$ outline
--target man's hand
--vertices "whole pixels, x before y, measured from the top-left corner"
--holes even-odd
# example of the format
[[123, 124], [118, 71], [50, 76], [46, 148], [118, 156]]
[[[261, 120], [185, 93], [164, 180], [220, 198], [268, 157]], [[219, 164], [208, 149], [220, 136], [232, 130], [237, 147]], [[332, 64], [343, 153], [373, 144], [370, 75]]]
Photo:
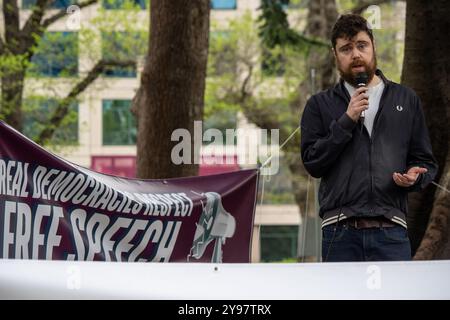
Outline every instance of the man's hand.
[[419, 174], [428, 172], [426, 168], [416, 167], [411, 167], [406, 174], [402, 174], [395, 172], [393, 175], [393, 179], [395, 183], [399, 186], [404, 187], [409, 187], [415, 184], [416, 181], [419, 175]]
[[365, 92], [369, 89], [366, 87], [359, 87], [354, 93], [350, 101], [346, 112], [349, 117], [355, 122], [357, 122], [360, 116], [361, 112], [368, 109], [369, 104], [368, 100], [368, 96]]

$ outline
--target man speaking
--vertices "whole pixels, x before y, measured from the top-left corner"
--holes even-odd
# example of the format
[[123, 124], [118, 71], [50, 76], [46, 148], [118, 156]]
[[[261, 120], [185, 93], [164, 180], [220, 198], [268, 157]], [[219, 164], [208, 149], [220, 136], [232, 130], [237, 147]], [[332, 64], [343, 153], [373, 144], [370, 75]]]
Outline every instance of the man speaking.
[[435, 178], [437, 165], [433, 155], [420, 101], [416, 94], [410, 89], [387, 79], [377, 67], [375, 45], [372, 32], [364, 18], [358, 15], [348, 14], [340, 17], [333, 28], [331, 39], [333, 51], [341, 78], [339, 83], [332, 88], [312, 96], [306, 104], [301, 121], [301, 154], [305, 168], [313, 177], [321, 178], [319, 192], [320, 216], [322, 220], [322, 261], [378, 261], [411, 260], [411, 251], [406, 222], [408, 192], [421, 190]]

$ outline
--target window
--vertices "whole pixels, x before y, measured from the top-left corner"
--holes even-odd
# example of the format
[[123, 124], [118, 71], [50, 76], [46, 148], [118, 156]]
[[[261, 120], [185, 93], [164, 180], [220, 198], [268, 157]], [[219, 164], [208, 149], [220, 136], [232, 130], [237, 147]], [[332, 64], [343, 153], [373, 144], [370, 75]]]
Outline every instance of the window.
[[136, 178], [136, 156], [92, 156], [91, 161], [91, 169], [95, 171], [107, 174], [131, 178]]
[[237, 8], [236, 0], [212, 0], [211, 3], [211, 9], [224, 9], [233, 10]]
[[103, 145], [135, 145], [136, 141], [137, 129], [135, 118], [130, 110], [131, 104], [131, 100], [103, 100]]
[[146, 9], [147, 5], [146, 0], [102, 0], [102, 4], [103, 8], [108, 9], [120, 9], [128, 5], [129, 4], [133, 4], [137, 6], [140, 6], [141, 9]]
[[260, 244], [261, 248], [261, 261], [268, 262], [279, 262], [285, 259], [296, 259], [297, 255], [298, 226], [263, 226], [261, 228], [261, 240]]
[[75, 32], [46, 32], [39, 42], [38, 48], [32, 57], [29, 72], [30, 76], [53, 77], [65, 77], [76, 76], [78, 72], [78, 34]]
[[[119, 60], [125, 60], [136, 59], [137, 61], [138, 56], [144, 55], [148, 42], [144, 33], [142, 32], [104, 32], [102, 35], [102, 55], [104, 59]], [[108, 77], [126, 77], [131, 78], [136, 77], [136, 65], [128, 67], [107, 67], [103, 74]]]
[[[23, 133], [34, 141], [47, 124], [48, 125], [51, 117], [59, 102], [57, 99], [53, 98], [35, 96], [24, 99], [24, 124]], [[78, 102], [73, 102], [69, 107], [69, 111], [67, 115], [63, 120], [60, 126], [56, 130], [50, 142], [55, 145], [59, 145], [76, 144], [78, 141]]]
[[[75, 0], [54, 0], [49, 4], [49, 8], [58, 9], [60, 9], [68, 7], [72, 4], [78, 2]], [[36, 4], [37, 0], [22, 0], [22, 8], [25, 9], [30, 9]]]

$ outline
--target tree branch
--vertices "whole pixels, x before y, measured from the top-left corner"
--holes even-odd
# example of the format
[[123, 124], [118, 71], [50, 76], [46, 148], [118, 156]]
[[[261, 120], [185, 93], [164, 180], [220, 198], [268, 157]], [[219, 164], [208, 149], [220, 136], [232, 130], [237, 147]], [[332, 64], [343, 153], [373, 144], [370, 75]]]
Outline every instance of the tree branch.
[[10, 50], [10, 53], [16, 53], [18, 48], [14, 48], [11, 44], [17, 41], [19, 37], [19, 24], [20, 26], [19, 19], [19, 11], [18, 4], [16, 0], [3, 0], [3, 5], [4, 25], [5, 31], [4, 29], [5, 38], [4, 42], [5, 46], [4, 49]]
[[[55, 22], [63, 17], [67, 15], [67, 8], [64, 8], [52, 16], [44, 20], [41, 25], [45, 28], [46, 28], [51, 24]], [[98, 2], [98, 0], [88, 0], [88, 1], [80, 3], [76, 2], [78, 3], [72, 4], [79, 7], [79, 9], [89, 6]]]
[[40, 25], [40, 23], [45, 13], [45, 11], [47, 7], [53, 0], [37, 0], [37, 1], [31, 14], [27, 20], [23, 28], [22, 29], [21, 33], [24, 38], [29, 38], [33, 32], [35, 32], [39, 29]]
[[251, 99], [253, 94], [246, 89], [253, 75], [253, 66], [249, 66], [248, 73], [241, 85], [240, 89], [240, 93], [238, 96], [237, 101], [241, 106], [243, 112], [247, 119], [253, 123], [257, 126], [261, 128], [268, 129], [276, 129], [280, 127], [280, 124], [277, 120], [275, 115], [271, 111], [262, 109], [258, 109], [256, 103]]
[[121, 61], [111, 60], [104, 60], [102, 59], [89, 71], [85, 78], [78, 83], [65, 98], [61, 100], [51, 116], [47, 126], [41, 131], [36, 141], [36, 143], [43, 145], [49, 140], [51, 139], [56, 129], [60, 126], [62, 121], [68, 113], [70, 105], [80, 93], [81, 93], [102, 74], [106, 67], [118, 66], [119, 67], [127, 67], [136, 65], [136, 61], [132, 60]]

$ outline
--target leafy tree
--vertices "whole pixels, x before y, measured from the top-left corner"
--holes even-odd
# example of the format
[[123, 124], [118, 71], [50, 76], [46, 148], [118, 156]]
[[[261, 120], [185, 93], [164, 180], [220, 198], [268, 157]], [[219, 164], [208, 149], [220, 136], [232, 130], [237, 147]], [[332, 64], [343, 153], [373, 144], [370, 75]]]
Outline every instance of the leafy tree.
[[[69, 26], [71, 19], [77, 19], [77, 16], [68, 15], [66, 6], [71, 3], [81, 10], [97, 3], [97, 0], [57, 2], [53, 0], [24, 1], [25, 9], [29, 9], [30, 13], [23, 24], [20, 20], [21, 15], [18, 0], [3, 0], [3, 23], [4, 37], [0, 38], [0, 75], [1, 81], [0, 118], [20, 131], [23, 131], [26, 118], [24, 114], [28, 108], [24, 104], [25, 91], [33, 91], [37, 88], [42, 91], [51, 90], [56, 87], [62, 82], [69, 84], [70, 88], [66, 94], [62, 96], [59, 92], [53, 95], [57, 102], [53, 107], [45, 121], [38, 130], [33, 132], [33, 137], [37, 143], [44, 144], [50, 142], [56, 130], [67, 121], [66, 116], [70, 115], [71, 106], [76, 103], [77, 97], [101, 75], [106, 68], [114, 66], [125, 67], [136, 64], [136, 61], [125, 57], [121, 60], [109, 57], [104, 58], [95, 56], [90, 69], [77, 73], [78, 63], [67, 58], [73, 56], [71, 49], [81, 53], [77, 46], [65, 45], [72, 42], [72, 38], [76, 32], [69, 36], [63, 33], [46, 32], [57, 21], [65, 19]], [[92, 35], [94, 31], [90, 30], [88, 25], [87, 29], [81, 28], [78, 34], [80, 38], [79, 43], [89, 44], [91, 49], [99, 41], [93, 41]], [[43, 69], [40, 63], [45, 59], [51, 59], [52, 65]], [[26, 89], [32, 79], [38, 80], [39, 84]], [[125, 8], [136, 7], [129, 1]], [[43, 79], [43, 75], [57, 78]], [[109, 20], [102, 17], [102, 21]], [[94, 53], [99, 50], [92, 49]], [[80, 13], [75, 9], [75, 14]]]

